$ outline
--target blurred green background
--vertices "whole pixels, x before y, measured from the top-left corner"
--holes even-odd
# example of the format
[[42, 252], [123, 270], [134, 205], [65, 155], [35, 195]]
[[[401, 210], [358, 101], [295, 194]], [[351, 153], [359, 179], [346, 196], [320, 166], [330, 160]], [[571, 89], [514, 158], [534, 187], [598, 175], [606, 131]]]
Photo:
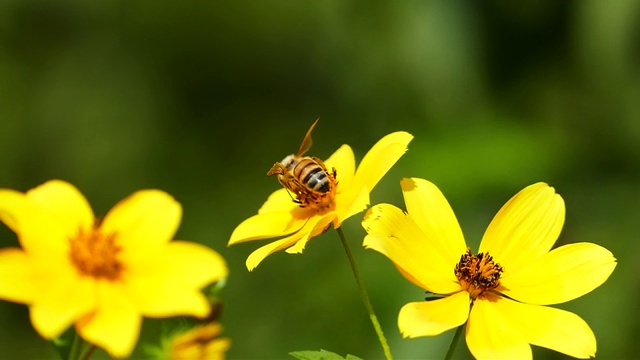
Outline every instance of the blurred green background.
[[[587, 241], [603, 245], [612, 251], [620, 263], [608, 282], [590, 294], [557, 307], [574, 311], [587, 321], [597, 336], [599, 359], [630, 358], [639, 354], [640, 235], [640, 2], [635, 0], [529, 1], [424, 1], [355, 3], [348, 1], [77, 1], [2, 0], [0, 6], [0, 186], [24, 191], [54, 177], [71, 181], [86, 195], [99, 216], [134, 190], [153, 187], [170, 192], [184, 207], [184, 217], [177, 237], [210, 245], [227, 259], [231, 274], [222, 294], [224, 333], [233, 340], [229, 359], [282, 359], [291, 351], [321, 349], [373, 359], [383, 357], [336, 232], [330, 231], [310, 242], [302, 256], [278, 253], [269, 257], [251, 274], [244, 267], [245, 258], [265, 241], [225, 247], [234, 226], [253, 214], [279, 184], [265, 174], [273, 163], [296, 151], [307, 128], [319, 116], [311, 153], [324, 159], [345, 142], [353, 147], [358, 161], [381, 136], [402, 129], [415, 135], [407, 153], [372, 192], [372, 203], [387, 202], [403, 207], [399, 179], [412, 176], [426, 178], [437, 184], [448, 198], [464, 230], [468, 244], [476, 248], [486, 226], [503, 203], [525, 186], [541, 180], [552, 184], [567, 202], [567, 220], [558, 244]], [[343, 224], [381, 323], [397, 359], [442, 358], [454, 332], [431, 338], [402, 340], [395, 324], [401, 305], [424, 298], [424, 292], [404, 279], [384, 256], [360, 247], [364, 234], [357, 215]], [[0, 302], [0, 352], [3, 359], [54, 359], [57, 354], [30, 326], [26, 306]], [[141, 343], [155, 343], [165, 322], [145, 319]], [[0, 246], [16, 246], [15, 236], [3, 226]], [[560, 359], [564, 356], [534, 346], [535, 358]], [[470, 358], [463, 341], [455, 354], [460, 358]], [[142, 346], [138, 346], [133, 358], [144, 358]], [[93, 358], [107, 358], [100, 350]]]

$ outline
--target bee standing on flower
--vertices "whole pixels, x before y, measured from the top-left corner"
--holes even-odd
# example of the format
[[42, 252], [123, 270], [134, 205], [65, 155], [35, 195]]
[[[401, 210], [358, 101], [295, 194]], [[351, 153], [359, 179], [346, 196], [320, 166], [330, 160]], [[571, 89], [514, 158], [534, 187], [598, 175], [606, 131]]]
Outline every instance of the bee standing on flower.
[[316, 157], [303, 156], [310, 148], [312, 144], [311, 133], [318, 121], [317, 119], [310, 127], [303, 140], [297, 153], [288, 155], [280, 162], [274, 164], [267, 174], [268, 176], [277, 175], [278, 180], [289, 192], [294, 194], [296, 198], [294, 202], [300, 204], [300, 207], [309, 207], [318, 210], [323, 210], [332, 206], [335, 195], [337, 183], [336, 177], [337, 173], [334, 167], [330, 173], [327, 169], [322, 160]]
[[[338, 230], [344, 220], [363, 211], [369, 203], [369, 194], [384, 175], [405, 152], [413, 136], [405, 131], [394, 132], [383, 137], [367, 152], [357, 168], [353, 151], [349, 145], [343, 144], [332, 155], [322, 160], [318, 158], [304, 155], [312, 146], [311, 133], [318, 121], [317, 119], [307, 132], [297, 153], [289, 155], [272, 166], [267, 175], [277, 175], [282, 187], [271, 194], [259, 209], [257, 214], [245, 220], [235, 228], [229, 240], [228, 245], [271, 238], [279, 238], [254, 251], [247, 259], [246, 266], [251, 271], [268, 256], [278, 251], [284, 250], [288, 253], [302, 253], [309, 240], [323, 233], [331, 226]], [[335, 179], [339, 171], [341, 180]]]

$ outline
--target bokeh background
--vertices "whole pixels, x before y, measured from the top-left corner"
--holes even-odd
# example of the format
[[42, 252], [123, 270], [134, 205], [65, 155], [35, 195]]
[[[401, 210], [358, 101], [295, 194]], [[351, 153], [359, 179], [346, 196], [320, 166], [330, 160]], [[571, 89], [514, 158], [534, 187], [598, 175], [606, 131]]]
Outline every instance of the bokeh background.
[[[279, 184], [265, 174], [273, 163], [296, 151], [309, 125], [320, 116], [311, 153], [324, 159], [342, 144], [351, 144], [359, 160], [381, 136], [402, 129], [415, 135], [409, 150], [372, 193], [372, 203], [387, 202], [403, 207], [399, 179], [411, 176], [426, 178], [437, 184], [448, 198], [464, 230], [467, 242], [476, 248], [486, 226], [503, 203], [525, 186], [541, 180], [552, 184], [567, 202], [566, 224], [558, 244], [586, 241], [603, 245], [613, 252], [620, 263], [607, 283], [586, 296], [557, 307], [576, 312], [588, 322], [597, 336], [599, 359], [632, 358], [639, 354], [640, 216], [640, 2], [634, 0], [528, 1], [424, 1], [355, 3], [350, 1], [75, 1], [2, 0], [0, 6], [0, 186], [24, 191], [54, 177], [71, 181], [85, 194], [100, 216], [121, 199], [139, 188], [160, 188], [174, 195], [184, 207], [184, 217], [177, 238], [202, 242], [223, 254], [232, 272], [221, 294], [224, 304], [221, 321], [233, 343], [227, 357], [234, 359], [287, 359], [289, 351], [322, 349], [373, 359], [383, 357], [336, 232], [330, 231], [308, 243], [304, 255], [274, 254], [250, 274], [243, 263], [250, 252], [266, 242], [252, 242], [227, 248], [226, 243], [235, 226], [253, 214]], [[442, 358], [454, 332], [437, 337], [402, 340], [396, 326], [397, 312], [406, 302], [422, 300], [424, 293], [401, 276], [384, 256], [360, 247], [364, 234], [357, 215], [343, 224], [381, 323], [397, 359]], [[57, 353], [31, 329], [26, 306], [0, 302], [0, 354], [7, 359], [55, 359]], [[156, 343], [165, 322], [145, 319], [141, 343]], [[16, 237], [2, 226], [0, 246], [16, 246]], [[535, 358], [562, 359], [563, 355], [534, 347]], [[455, 356], [463, 359], [471, 357], [462, 341]], [[132, 357], [145, 358], [141, 344]], [[93, 358], [107, 358], [100, 350]]]

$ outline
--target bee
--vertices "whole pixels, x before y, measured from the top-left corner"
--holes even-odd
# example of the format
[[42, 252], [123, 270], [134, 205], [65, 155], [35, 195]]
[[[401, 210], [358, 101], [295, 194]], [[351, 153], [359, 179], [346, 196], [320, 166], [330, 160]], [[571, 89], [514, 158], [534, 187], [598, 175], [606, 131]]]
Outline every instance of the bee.
[[307, 132], [301, 144], [297, 153], [288, 155], [280, 162], [276, 162], [267, 173], [268, 176], [276, 175], [280, 183], [288, 190], [289, 194], [295, 195], [294, 202], [300, 204], [301, 207], [308, 207], [320, 210], [332, 207], [335, 195], [337, 183], [337, 173], [334, 167], [330, 173], [327, 169], [322, 160], [316, 157], [303, 156], [310, 148], [312, 144], [311, 133], [319, 119], [317, 119], [311, 126]]

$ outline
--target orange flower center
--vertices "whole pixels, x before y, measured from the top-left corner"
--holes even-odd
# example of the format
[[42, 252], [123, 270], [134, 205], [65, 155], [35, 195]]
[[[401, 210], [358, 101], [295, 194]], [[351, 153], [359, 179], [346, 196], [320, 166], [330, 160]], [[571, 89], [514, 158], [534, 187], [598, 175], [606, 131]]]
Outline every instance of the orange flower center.
[[466, 253], [462, 255], [459, 262], [455, 268], [455, 274], [460, 284], [470, 295], [473, 300], [479, 296], [500, 286], [500, 277], [503, 269], [499, 264], [495, 263], [489, 253], [480, 253], [476, 255], [471, 255], [471, 251], [468, 247]]
[[80, 230], [78, 234], [75, 238], [70, 239], [70, 256], [73, 263], [82, 274], [96, 278], [101, 278], [109, 280], [114, 280], [119, 277], [123, 269], [123, 264], [117, 259], [121, 249], [115, 242], [115, 234], [107, 234], [101, 233], [97, 228], [93, 228], [89, 231]]

